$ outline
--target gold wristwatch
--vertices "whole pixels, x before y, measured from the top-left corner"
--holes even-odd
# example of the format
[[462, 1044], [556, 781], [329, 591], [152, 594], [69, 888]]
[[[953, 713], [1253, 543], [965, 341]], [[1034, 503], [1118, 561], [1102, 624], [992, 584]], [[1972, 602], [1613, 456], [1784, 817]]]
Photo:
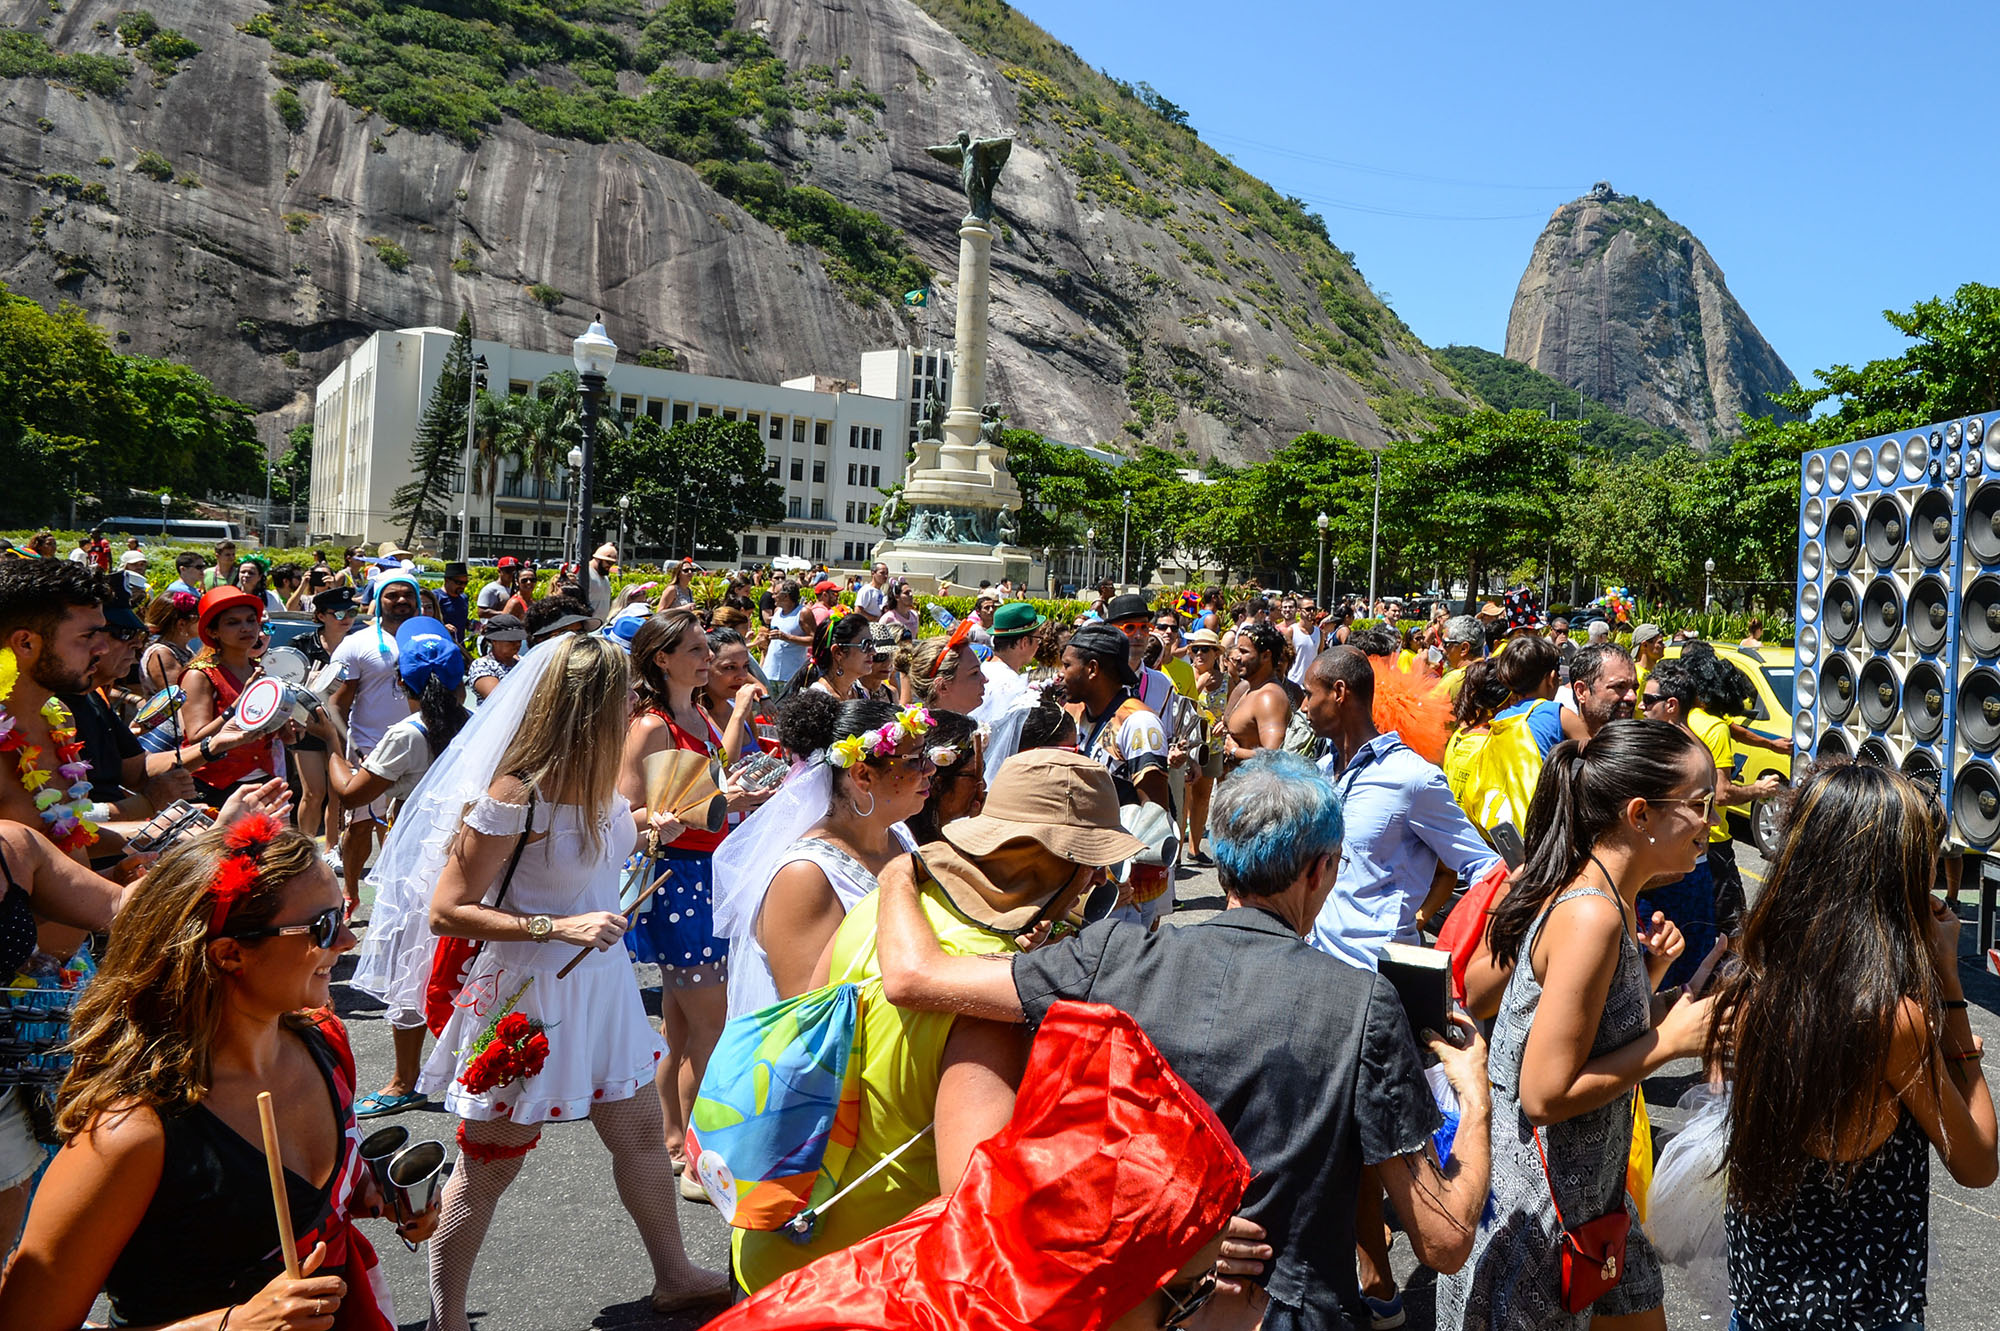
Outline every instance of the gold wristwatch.
[[530, 939], [537, 943], [546, 942], [553, 932], [553, 921], [550, 915], [544, 914], [535, 914], [528, 919], [527, 926]]

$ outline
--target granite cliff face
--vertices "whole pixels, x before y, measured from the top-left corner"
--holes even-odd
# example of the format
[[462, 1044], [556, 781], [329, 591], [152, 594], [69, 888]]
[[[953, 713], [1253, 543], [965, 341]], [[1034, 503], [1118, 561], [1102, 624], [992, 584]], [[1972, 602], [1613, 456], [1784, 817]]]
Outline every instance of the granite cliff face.
[[[948, 341], [962, 199], [948, 170], [922, 152], [963, 128], [1020, 134], [998, 194], [990, 390], [1017, 425], [1076, 442], [1156, 443], [1236, 460], [1261, 457], [1307, 428], [1378, 443], [1411, 424], [1420, 399], [1458, 393], [1313, 220], [1013, 14], [986, 38], [958, 0], [741, 0], [733, 31], [761, 36], [789, 69], [865, 100], [832, 99], [822, 115], [746, 123], [764, 156], [794, 181], [879, 215], [938, 277], [932, 310], [921, 316], [835, 272], [825, 251], [773, 228], [713, 189], [700, 168], [622, 137], [594, 143], [501, 117], [470, 141], [410, 129], [358, 104], [343, 77], [297, 72], [321, 57], [347, 59], [336, 43], [282, 57], [269, 41], [272, 6], [253, 0], [150, 0], [152, 18], [198, 45], [198, 55], [151, 66], [114, 31], [132, 0], [73, 0], [15, 21], [55, 52], [122, 56], [134, 66], [120, 88], [85, 92], [72, 77], [30, 72], [0, 79], [0, 280], [39, 300], [71, 299], [118, 333], [125, 349], [185, 360], [272, 418], [267, 436], [308, 416], [313, 384], [374, 329], [451, 322], [469, 307], [481, 336], [560, 349], [598, 312], [627, 352], [672, 347], [688, 370], [768, 381], [811, 372], [853, 376], [862, 350], [917, 340], [923, 317]], [[629, 52], [662, 0], [551, 3], [567, 20], [600, 25]], [[571, 69], [510, 68], [510, 80], [576, 87]], [[638, 97], [647, 76], [618, 66], [615, 89]], [[666, 63], [695, 79], [710, 65], [678, 56]], [[382, 13], [455, 8], [381, 0]]]
[[1589, 195], [1558, 207], [1536, 244], [1511, 309], [1504, 353], [1627, 415], [1680, 431], [1701, 450], [1738, 435], [1737, 414], [1787, 416], [1768, 396], [1791, 387], [1795, 377], [1728, 290], [1721, 271], [1700, 241], [1649, 202], [1620, 194], [1601, 182]]

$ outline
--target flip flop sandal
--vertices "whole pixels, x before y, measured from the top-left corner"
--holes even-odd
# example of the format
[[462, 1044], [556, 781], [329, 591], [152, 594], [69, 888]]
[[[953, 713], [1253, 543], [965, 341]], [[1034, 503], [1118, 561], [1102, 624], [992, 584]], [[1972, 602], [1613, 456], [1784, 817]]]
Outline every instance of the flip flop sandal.
[[393, 1095], [380, 1092], [372, 1092], [356, 1099], [353, 1105], [353, 1113], [357, 1119], [389, 1115], [421, 1107], [427, 1103], [427, 1096], [414, 1092], [401, 1095]]

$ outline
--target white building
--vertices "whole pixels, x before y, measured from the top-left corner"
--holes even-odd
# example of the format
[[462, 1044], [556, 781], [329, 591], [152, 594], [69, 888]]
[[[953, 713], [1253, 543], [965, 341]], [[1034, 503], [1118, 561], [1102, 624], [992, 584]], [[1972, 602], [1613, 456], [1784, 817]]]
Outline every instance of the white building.
[[[764, 440], [770, 474], [784, 487], [787, 515], [781, 523], [740, 533], [741, 560], [760, 563], [780, 554], [844, 564], [863, 564], [881, 533], [868, 523], [871, 511], [903, 477], [910, 402], [891, 391], [901, 381], [863, 375], [881, 394], [766, 385], [621, 362], [611, 375], [606, 408], [632, 420], [643, 413], [665, 427], [710, 415], [754, 424]], [[403, 535], [391, 514], [393, 492], [412, 479], [411, 449], [424, 408], [438, 379], [454, 334], [448, 328], [424, 327], [374, 333], [318, 385], [315, 401], [310, 527], [315, 540], [376, 543]], [[470, 543], [476, 557], [558, 555], [569, 477], [541, 486], [508, 462], [494, 496], [474, 495]], [[570, 353], [525, 350], [474, 338], [474, 355], [485, 357], [488, 391], [532, 394], [541, 379], [574, 367]], [[599, 530], [617, 530], [617, 495], [595, 494]], [[892, 351], [867, 355], [907, 358], [911, 353]], [[916, 382], [932, 392], [932, 378], [919, 375]], [[687, 550], [659, 551], [665, 558]]]
[[860, 390], [864, 395], [902, 398], [907, 406], [905, 444], [914, 445], [919, 437], [923, 408], [927, 398], [933, 396], [947, 405], [950, 401], [951, 353], [933, 346], [928, 348], [899, 348], [867, 352], [862, 355]]

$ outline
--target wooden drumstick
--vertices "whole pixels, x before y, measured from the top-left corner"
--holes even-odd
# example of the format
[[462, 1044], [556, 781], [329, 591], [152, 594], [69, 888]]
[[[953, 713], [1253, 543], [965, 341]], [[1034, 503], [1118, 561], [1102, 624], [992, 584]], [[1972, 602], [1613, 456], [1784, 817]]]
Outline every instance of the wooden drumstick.
[[298, 1257], [272, 1097], [268, 1091], [258, 1092], [257, 1101], [267, 1165], [287, 1278], [297, 1280], [303, 1278]]
[[[663, 871], [639, 897], [626, 913], [628, 927], [647, 898], [651, 896], [673, 873], [669, 867]], [[586, 946], [559, 971], [556, 978], [560, 979], [564, 978], [586, 959], [600, 949]]]

